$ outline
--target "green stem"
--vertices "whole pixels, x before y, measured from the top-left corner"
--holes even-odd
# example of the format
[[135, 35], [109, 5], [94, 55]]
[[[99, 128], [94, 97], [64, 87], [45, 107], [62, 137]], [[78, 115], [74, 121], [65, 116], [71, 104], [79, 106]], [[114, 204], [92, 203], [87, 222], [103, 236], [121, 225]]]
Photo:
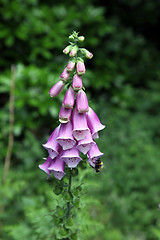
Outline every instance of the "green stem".
[[[72, 179], [71, 168], [69, 171], [69, 181], [68, 188], [68, 192], [71, 196], [71, 189]], [[68, 202], [67, 205], [67, 218], [69, 218], [70, 214], [70, 203], [72, 202]]]

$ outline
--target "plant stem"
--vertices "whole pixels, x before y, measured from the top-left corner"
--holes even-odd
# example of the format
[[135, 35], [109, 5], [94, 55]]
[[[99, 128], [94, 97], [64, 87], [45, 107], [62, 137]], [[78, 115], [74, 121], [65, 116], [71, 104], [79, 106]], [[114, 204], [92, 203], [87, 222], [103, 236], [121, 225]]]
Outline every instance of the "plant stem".
[[[72, 176], [71, 171], [73, 170], [69, 169], [69, 181], [68, 188], [68, 192], [71, 196], [71, 188], [72, 180]], [[69, 218], [70, 214], [70, 202], [71, 204], [70, 200], [67, 204], [67, 218]]]
[[13, 64], [11, 67], [11, 86], [10, 91], [9, 108], [9, 131], [8, 146], [5, 160], [4, 169], [4, 173], [2, 182], [5, 183], [7, 178], [10, 166], [11, 159], [11, 155], [14, 141], [13, 133], [14, 117], [14, 97], [15, 81], [15, 67]]

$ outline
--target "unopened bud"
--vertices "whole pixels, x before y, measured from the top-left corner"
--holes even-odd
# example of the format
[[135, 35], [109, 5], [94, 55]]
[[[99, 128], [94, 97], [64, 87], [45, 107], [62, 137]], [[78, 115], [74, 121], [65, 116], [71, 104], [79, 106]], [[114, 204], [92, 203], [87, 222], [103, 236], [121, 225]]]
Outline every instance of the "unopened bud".
[[70, 35], [69, 38], [70, 40], [74, 40], [74, 39], [73, 35]]
[[76, 73], [73, 77], [72, 86], [75, 91], [81, 90], [83, 87], [82, 78], [77, 74]]
[[60, 76], [60, 80], [67, 81], [70, 75], [70, 72], [67, 71], [67, 68], [65, 68]]
[[82, 48], [81, 51], [82, 55], [83, 53], [85, 57], [89, 59], [91, 59], [93, 56], [93, 54], [84, 48]]
[[85, 38], [84, 36], [79, 36], [78, 39], [80, 42], [83, 42]]
[[59, 114], [59, 121], [62, 123], [66, 123], [70, 120], [71, 116], [72, 110], [71, 108], [64, 108], [62, 104]]
[[70, 52], [69, 56], [70, 54], [70, 57], [73, 57], [77, 54], [78, 48], [77, 46], [74, 46]]
[[80, 60], [78, 60], [76, 67], [76, 68], [78, 75], [80, 75], [85, 74], [86, 70], [85, 67], [84, 62]]
[[71, 49], [71, 45], [68, 45], [63, 51], [64, 54], [68, 54], [69, 53]]
[[67, 68], [67, 71], [70, 72], [72, 71], [75, 65], [75, 61], [69, 61], [69, 62], [66, 68]]
[[49, 93], [51, 97], [55, 97], [60, 94], [60, 93], [63, 89], [65, 85], [63, 82], [64, 81], [60, 81], [58, 82], [50, 89]]

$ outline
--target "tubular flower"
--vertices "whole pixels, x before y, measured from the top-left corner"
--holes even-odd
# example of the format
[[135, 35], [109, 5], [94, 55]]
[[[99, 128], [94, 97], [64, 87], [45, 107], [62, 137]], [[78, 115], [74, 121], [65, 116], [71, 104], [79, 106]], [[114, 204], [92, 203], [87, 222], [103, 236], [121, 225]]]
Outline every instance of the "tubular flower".
[[71, 116], [72, 109], [70, 108], [64, 108], [62, 104], [59, 114], [59, 121], [62, 123], [66, 123], [70, 120]]
[[75, 168], [82, 159], [79, 157], [79, 153], [78, 149], [74, 146], [74, 147], [68, 150], [62, 151], [61, 159], [67, 164], [69, 168]]
[[64, 171], [65, 163], [61, 158], [60, 160], [60, 155], [58, 155], [55, 160], [54, 162], [53, 160], [48, 168], [48, 170], [50, 170], [53, 174], [55, 177], [56, 178], [59, 180], [61, 180], [65, 174]]
[[86, 135], [89, 130], [88, 125], [87, 127], [86, 115], [83, 113], [78, 113], [77, 109], [75, 108], [74, 108], [72, 116], [73, 128], [73, 135], [75, 139], [79, 141], [80, 140], [84, 139]]
[[78, 91], [76, 98], [76, 106], [79, 113], [84, 113], [89, 111], [89, 107], [86, 93], [85, 93], [82, 89]]
[[83, 87], [82, 78], [77, 74], [75, 74], [73, 78], [72, 85], [73, 89], [76, 91], [81, 90]]
[[48, 168], [50, 165], [52, 161], [55, 161], [53, 160], [48, 156], [45, 162], [44, 163], [39, 165], [39, 168], [46, 172], [48, 175], [49, 176], [51, 172]]
[[91, 148], [95, 143], [92, 138], [92, 136], [90, 132], [91, 131], [88, 131], [86, 137], [83, 139], [79, 141], [78, 142], [77, 149], [84, 154], [86, 154]]
[[101, 153], [96, 143], [90, 148], [90, 149], [87, 154], [87, 155], [89, 159], [88, 161], [91, 166], [95, 165], [96, 161], [101, 157], [103, 156], [103, 155], [102, 151]]
[[65, 81], [63, 82], [67, 81], [70, 75], [70, 72], [67, 71], [67, 68], [65, 68], [60, 76], [60, 80]]
[[57, 142], [62, 146], [63, 150], [66, 150], [72, 148], [76, 143], [76, 142], [73, 137], [72, 134], [72, 124], [70, 120], [68, 123], [63, 124], [63, 123], [61, 124], [59, 134], [57, 138], [56, 139]]
[[60, 147], [57, 141], [56, 140], [57, 135], [58, 137], [60, 126], [58, 126], [52, 133], [49, 138], [47, 142], [48, 143], [43, 144], [43, 147], [48, 150], [49, 155], [52, 159], [56, 157], [59, 153], [59, 151], [58, 153]]
[[62, 105], [63, 105], [64, 108], [73, 108], [75, 99], [75, 93], [72, 87], [69, 87], [65, 94]]
[[97, 138], [98, 134], [97, 136], [98, 131], [99, 131], [105, 128], [105, 126], [101, 124], [101, 123], [98, 117], [94, 111], [89, 107], [89, 111], [86, 113], [87, 123], [90, 130], [91, 130], [92, 136], [94, 139]]
[[49, 91], [50, 96], [53, 97], [54, 97], [58, 96], [63, 89], [65, 85], [63, 82], [64, 81], [60, 81], [56, 83]]
[[82, 75], [85, 74], [86, 71], [85, 67], [84, 62], [80, 61], [78, 61], [76, 67], [78, 75]]

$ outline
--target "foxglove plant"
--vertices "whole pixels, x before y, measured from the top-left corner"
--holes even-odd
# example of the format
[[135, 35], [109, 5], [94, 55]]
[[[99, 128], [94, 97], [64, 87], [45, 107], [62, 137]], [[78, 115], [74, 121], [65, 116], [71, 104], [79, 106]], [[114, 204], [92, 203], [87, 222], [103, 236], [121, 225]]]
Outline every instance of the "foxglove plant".
[[[54, 216], [54, 222], [60, 227], [60, 231], [58, 233], [54, 233], [54, 239], [77, 239], [78, 228], [68, 226], [69, 219], [73, 218], [75, 211], [74, 212], [75, 203], [79, 197], [71, 187], [72, 177], [77, 176], [78, 172], [77, 167], [83, 163], [86, 163], [97, 171], [101, 170], [96, 168], [103, 165], [102, 164], [98, 165], [103, 154], [100, 151], [94, 139], [99, 137], [98, 132], [104, 128], [95, 112], [89, 106], [87, 96], [83, 87], [83, 83], [82, 79], [86, 72], [84, 61], [84, 57], [91, 59], [94, 55], [84, 48], [79, 48], [79, 43], [84, 41], [84, 36], [78, 36], [78, 32], [73, 32], [73, 34], [69, 36], [70, 44], [63, 51], [64, 54], [69, 54], [70, 58], [67, 65], [64, 69], [60, 76], [60, 80], [49, 90], [50, 97], [55, 97], [60, 94], [66, 85], [67, 89], [59, 113], [59, 126], [53, 131], [48, 140], [43, 146], [48, 152], [48, 156], [44, 163], [38, 166], [39, 168], [46, 172], [49, 179], [53, 173], [56, 179], [61, 180], [61, 186], [57, 192], [57, 187], [55, 193], [62, 195], [66, 202], [63, 207], [58, 206], [57, 211]], [[68, 183], [63, 184], [63, 177], [68, 178]], [[81, 189], [79, 186], [75, 189]], [[56, 221], [58, 217], [60, 221]]]

